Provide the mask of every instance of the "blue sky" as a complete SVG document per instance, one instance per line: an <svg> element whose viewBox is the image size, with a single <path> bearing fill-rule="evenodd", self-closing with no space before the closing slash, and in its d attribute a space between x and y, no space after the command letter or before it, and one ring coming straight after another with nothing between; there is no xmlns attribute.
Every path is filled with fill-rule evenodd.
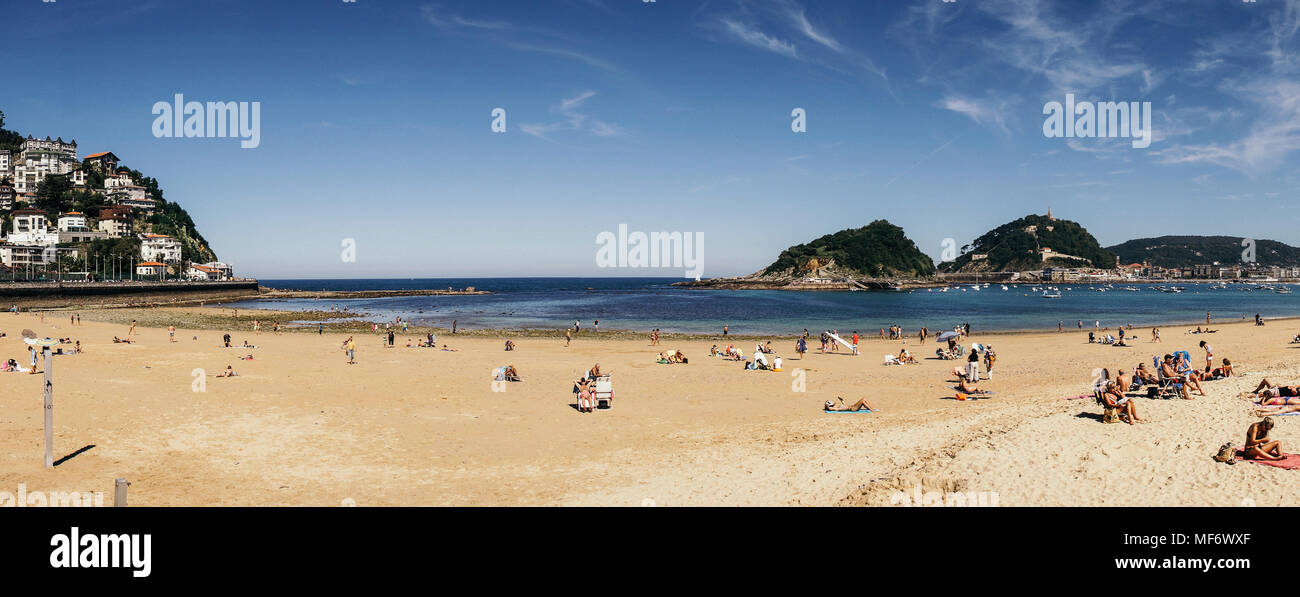
<svg viewBox="0 0 1300 597"><path fill-rule="evenodd" d="M266 278L575 275L680 275L680 270L615 270L596 267L597 233L618 230L704 232L704 276L744 274L764 267L789 245L882 218L899 225L936 261L946 237L963 244L998 224L1047 209L1084 224L1104 244L1163 234L1223 234L1300 243L1300 217L1293 211L1300 132L1300 0L1087 2L1016 0L747 0L311 1L13 0L5 3L7 80L0 94L9 129L78 140L83 155L111 149L129 165L159 179L169 199L184 205L219 255L243 274ZM1049 139L1042 134L1044 103L1064 100L1068 92L1085 101L1151 101L1154 139L1149 149L1134 149L1127 139ZM235 139L154 138L152 106L178 93L193 101L261 101L261 146L243 150ZM790 113L796 106L807 112L807 133L792 133ZM506 109L507 133L491 132L491 110ZM339 259L344 238L356 240L356 262Z"/></svg>

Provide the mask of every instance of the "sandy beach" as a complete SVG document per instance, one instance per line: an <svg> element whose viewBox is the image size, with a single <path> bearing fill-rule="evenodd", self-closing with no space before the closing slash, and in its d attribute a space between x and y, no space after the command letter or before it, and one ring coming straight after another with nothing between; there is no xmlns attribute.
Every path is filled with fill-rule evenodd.
<svg viewBox="0 0 1300 597"><path fill-rule="evenodd" d="M770 338L785 362L784 372L744 371L740 363L707 357L711 338L674 339L652 347L646 338L610 337L584 329L566 349L563 337L518 337L516 351L504 352L504 336L437 334L453 351L404 347L422 334L397 334L397 348L386 348L380 335L358 332L356 365L339 349L346 333L252 331L250 325L228 330L236 346L247 340L258 349L221 348L222 329L178 329L172 344L163 321L192 319L199 307L152 308L127 345L111 341L129 335L122 311L82 311L83 325L70 326L66 311L0 315L0 357L30 363L20 330L81 341L85 354L55 357L55 459L76 453L51 470L42 467L42 375L0 372L0 491L100 491L111 504L114 477L129 479L132 506L248 505L356 506L416 505L889 505L916 490L995 494L999 506L1103 505L1190 506L1287 505L1300 488L1300 473L1242 462L1230 467L1210 459L1222 443L1241 442L1252 417L1249 402L1236 396L1266 377L1278 383L1299 381L1293 321L1215 323L1218 334L1188 335L1185 326L1162 328L1164 342L1151 344L1149 328L1136 328L1133 348L1087 344L1086 331L975 335L970 341L992 343L998 354L995 378L980 385L997 393L987 400L954 401L951 370L961 362L932 359L937 344L907 340L921 365L883 366L883 354L898 352L902 342L864 339L860 356L817 353L816 331L803 361L793 353L794 338ZM1094 368L1129 369L1155 355L1185 349L1202 365L1201 339L1211 341L1217 358L1230 357L1242 377L1203 383L1209 396L1189 401L1136 399L1147 425L1104 424L1092 399L1064 399L1088 393ZM615 408L586 415L573 409L572 381L597 362L614 377ZM870 414L824 414L820 405L835 397L867 398L878 411ZM1273 435L1288 452L1300 451L1300 417L1279 417ZM506 363L516 365L524 380L494 393L491 372ZM690 364L659 365L654 356L667 348L684 351ZM216 378L229 364L240 374L233 378ZM795 391L799 369L805 374L806 392ZM753 340L736 342L748 356Z"/></svg>

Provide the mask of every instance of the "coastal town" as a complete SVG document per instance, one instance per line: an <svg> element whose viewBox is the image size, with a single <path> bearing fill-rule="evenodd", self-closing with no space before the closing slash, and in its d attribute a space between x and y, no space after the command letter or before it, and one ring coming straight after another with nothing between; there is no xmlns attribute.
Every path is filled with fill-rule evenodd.
<svg viewBox="0 0 1300 597"><path fill-rule="evenodd" d="M17 152L0 147L0 213L4 219L0 235L0 280L68 280L223 281L235 279L231 265L212 259L198 261L184 249L182 239L156 231L167 223L157 215L164 202L137 172L121 166L121 159L109 150L78 157L78 142L49 137L40 140L29 135L23 140ZM67 211L42 209L42 204L66 205ZM77 210L77 203L96 209ZM77 201L59 201L64 197L75 197Z"/></svg>

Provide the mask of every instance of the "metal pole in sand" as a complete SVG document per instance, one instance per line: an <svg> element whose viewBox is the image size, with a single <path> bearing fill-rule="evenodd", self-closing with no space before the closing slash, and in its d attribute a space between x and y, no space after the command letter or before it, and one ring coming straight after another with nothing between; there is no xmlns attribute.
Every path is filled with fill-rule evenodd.
<svg viewBox="0 0 1300 597"><path fill-rule="evenodd" d="M131 484L124 478L115 478L115 486L114 507L127 507L127 487Z"/></svg>
<svg viewBox="0 0 1300 597"><path fill-rule="evenodd" d="M51 350L49 346L42 347L44 358L45 367L44 376L44 424L45 446L45 468L52 468L53 464L53 402L52 369L53 362Z"/></svg>

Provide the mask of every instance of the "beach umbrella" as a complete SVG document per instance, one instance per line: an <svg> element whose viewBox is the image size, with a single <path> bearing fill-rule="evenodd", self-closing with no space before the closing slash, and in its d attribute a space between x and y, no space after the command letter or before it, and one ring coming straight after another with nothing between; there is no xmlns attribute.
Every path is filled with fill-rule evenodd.
<svg viewBox="0 0 1300 597"><path fill-rule="evenodd" d="M951 338L957 337L960 335L956 332L952 331L948 331L939 335L937 338L938 341L945 341Z"/></svg>

